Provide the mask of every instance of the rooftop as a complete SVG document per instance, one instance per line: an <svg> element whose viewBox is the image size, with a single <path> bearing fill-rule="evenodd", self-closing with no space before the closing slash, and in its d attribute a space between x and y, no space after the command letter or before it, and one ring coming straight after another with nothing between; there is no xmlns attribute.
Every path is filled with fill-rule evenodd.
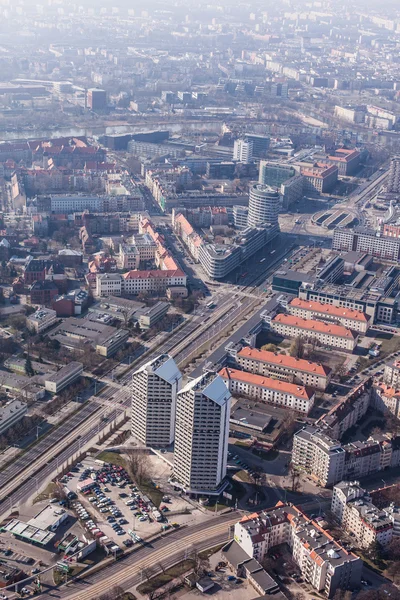
<svg viewBox="0 0 400 600"><path fill-rule="evenodd" d="M261 362L279 365L289 368L311 373L323 376L327 376L331 370L330 368L319 363L311 362L307 360L295 358L284 354L277 354L273 352L261 350L245 346L238 354L238 356L255 360Z"/></svg>
<svg viewBox="0 0 400 600"><path fill-rule="evenodd" d="M313 320L304 319L290 315L279 314L274 317L272 323L281 323L285 325L296 327L301 329L314 331L320 333L340 337L344 337L350 339L355 339L356 337L351 330L342 326L335 325Z"/></svg>
<svg viewBox="0 0 400 600"><path fill-rule="evenodd" d="M227 380L233 379L234 380L269 389L279 392L292 395L305 400L309 400L313 397L314 393L311 389L298 385L259 375L256 375L242 371L225 367L218 373L221 377Z"/></svg>
<svg viewBox="0 0 400 600"><path fill-rule="evenodd" d="M293 298L289 305L290 306L315 312L319 312L333 317L350 319L367 322L369 318L366 314L352 309L334 306L329 304L324 304L316 301L302 300L299 298Z"/></svg>

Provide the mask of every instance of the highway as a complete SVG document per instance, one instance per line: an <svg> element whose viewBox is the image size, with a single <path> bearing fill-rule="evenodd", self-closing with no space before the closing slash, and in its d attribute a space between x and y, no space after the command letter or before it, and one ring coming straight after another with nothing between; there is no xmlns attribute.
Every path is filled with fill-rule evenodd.
<svg viewBox="0 0 400 600"><path fill-rule="evenodd" d="M207 522L188 528L184 528L158 539L151 543L142 545L139 549L120 560L102 568L98 573L84 577L81 581L71 582L68 586L58 587L56 592L44 591L40 598L44 600L49 600L56 597L68 600L89 600L97 597L114 586L122 586L125 590L141 582L143 569L156 568L161 562L165 568L172 565L185 557L185 552L189 552L194 547L199 550L214 546L229 539L230 528L240 519L241 514L237 512L232 512L225 516L218 516Z"/></svg>

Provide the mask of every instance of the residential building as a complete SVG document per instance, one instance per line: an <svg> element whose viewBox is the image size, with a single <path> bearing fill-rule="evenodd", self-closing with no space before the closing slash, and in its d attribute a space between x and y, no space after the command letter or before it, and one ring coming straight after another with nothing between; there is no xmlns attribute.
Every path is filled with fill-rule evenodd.
<svg viewBox="0 0 400 600"><path fill-rule="evenodd" d="M140 257L140 261L150 261L154 260L156 255L157 245L152 238L150 234L146 233L142 234L137 234L135 233L132 237L131 241L133 246L137 248Z"/></svg>
<svg viewBox="0 0 400 600"><path fill-rule="evenodd" d="M272 226L278 224L278 217L281 205L280 194L270 186L258 183L253 185L250 189L249 201L248 224L249 227L255 227L264 223L270 223Z"/></svg>
<svg viewBox="0 0 400 600"><path fill-rule="evenodd" d="M383 383L375 386L373 390L373 400L372 404L378 411L385 412L389 411L395 418L400 419L400 389L397 387L392 387L389 385Z"/></svg>
<svg viewBox="0 0 400 600"><path fill-rule="evenodd" d="M372 393L372 378L366 378L349 392L346 396L338 400L336 404L326 413L321 416L317 421L317 425L325 428L334 439L341 439L345 432L357 424L366 413L371 403Z"/></svg>
<svg viewBox="0 0 400 600"><path fill-rule="evenodd" d="M260 375L264 375L292 383L298 383L319 390L324 391L329 384L331 376L331 369L321 364L302 359L295 358L285 354L279 354L245 346L236 355L236 362L240 367L246 371Z"/></svg>
<svg viewBox="0 0 400 600"><path fill-rule="evenodd" d="M181 388L182 376L173 358L165 353L148 362L133 374L131 387L132 395L131 434L148 447L163 448L168 446L174 441L176 408L177 395Z"/></svg>
<svg viewBox="0 0 400 600"><path fill-rule="evenodd" d="M120 269L128 269L130 270L139 269L140 263L140 256L139 251L135 245L120 244L119 249L118 264Z"/></svg>
<svg viewBox="0 0 400 600"><path fill-rule="evenodd" d="M248 216L248 207L244 206L234 206L233 208L233 212L234 224L237 229L245 229L247 228Z"/></svg>
<svg viewBox="0 0 400 600"><path fill-rule="evenodd" d="M371 499L363 489L359 486L358 482L346 482L344 481L337 484L333 489L332 506L332 510L338 519L341 526L346 532L355 537L357 546L363 548L367 549L374 543L378 543L383 547L387 546L391 541L393 536L393 523L391 519L384 510L379 510L373 503Z"/></svg>
<svg viewBox="0 0 400 600"><path fill-rule="evenodd" d="M271 404L282 406L307 415L311 410L314 404L315 394L310 388L263 376L225 367L218 373L224 380L229 390L233 395L248 397Z"/></svg>
<svg viewBox="0 0 400 600"><path fill-rule="evenodd" d="M39 308L34 314L30 315L27 319L27 323L28 327L34 331L39 334L54 325L57 321L57 315L56 311L51 309L45 308Z"/></svg>
<svg viewBox="0 0 400 600"><path fill-rule="evenodd" d="M71 361L70 363L60 368L57 372L46 377L44 382L46 390L52 393L57 394L65 388L74 383L80 378L83 372L83 364L76 361Z"/></svg>
<svg viewBox="0 0 400 600"><path fill-rule="evenodd" d="M276 506L251 515L245 516L235 525L234 536L235 541L249 557L261 562L267 554L269 550L280 544L287 544L293 560L300 570L302 578L316 590L331 599L337 590L359 588L363 564L360 558L343 548L326 532L315 522L310 519L296 507L279 502Z"/></svg>
<svg viewBox="0 0 400 600"><path fill-rule="evenodd" d="M339 120L348 122L353 123L364 123L366 114L366 110L365 106L347 106L343 107L336 105L335 108L334 114Z"/></svg>
<svg viewBox="0 0 400 600"><path fill-rule="evenodd" d="M395 359L385 364L383 376L383 380L386 385L400 390L400 360Z"/></svg>
<svg viewBox="0 0 400 600"><path fill-rule="evenodd" d="M317 319L326 322L334 322L339 324L354 331L365 334L368 329L371 318L364 313L353 309L337 307L329 304L324 304L319 302L303 300L299 298L295 298L290 301L287 307L289 314L305 319Z"/></svg>
<svg viewBox="0 0 400 600"><path fill-rule="evenodd" d="M19 422L25 415L27 413L28 407L26 403L19 400L10 400L5 404L0 407L0 435L3 435L9 429Z"/></svg>
<svg viewBox="0 0 400 600"><path fill-rule="evenodd" d="M349 352L353 352L357 344L358 335L345 327L332 324L327 324L323 322L305 319L284 314L278 314L270 321L270 328L277 333L285 337L296 337L301 336L307 339L316 339L321 345Z"/></svg>
<svg viewBox="0 0 400 600"><path fill-rule="evenodd" d="M345 451L339 441L331 438L322 430L312 426L308 426L295 434L293 439L292 462L294 466L308 473L323 487L328 487L343 479L345 459Z"/></svg>
<svg viewBox="0 0 400 600"><path fill-rule="evenodd" d="M389 193L396 193L396 194L400 193L400 156L396 156L391 158L389 171L387 180L386 181L386 188Z"/></svg>
<svg viewBox="0 0 400 600"><path fill-rule="evenodd" d="M229 430L230 402L231 396L222 378L216 372L208 372L189 382L178 394L177 400L173 474L171 480L175 486L182 488L186 493L199 495L219 495L224 486L224 479L226 474Z"/></svg>
<svg viewBox="0 0 400 600"><path fill-rule="evenodd" d="M58 287L53 281L49 280L43 281L36 281L30 286L28 294L30 301L30 305L50 305L54 299L59 293Z"/></svg>

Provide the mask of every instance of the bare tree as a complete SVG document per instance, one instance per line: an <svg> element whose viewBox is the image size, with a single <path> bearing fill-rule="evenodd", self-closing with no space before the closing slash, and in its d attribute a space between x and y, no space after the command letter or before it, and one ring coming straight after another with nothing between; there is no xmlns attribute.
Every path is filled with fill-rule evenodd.
<svg viewBox="0 0 400 600"><path fill-rule="evenodd" d="M151 467L148 454L144 451L139 449L130 449L125 452L125 456L126 468L128 472L131 477L139 486L151 480Z"/></svg>
<svg viewBox="0 0 400 600"><path fill-rule="evenodd" d="M291 486L292 492L293 492L297 491L300 485L299 478L300 480L300 473L293 463L291 462L289 465L289 469L288 469L291 481Z"/></svg>

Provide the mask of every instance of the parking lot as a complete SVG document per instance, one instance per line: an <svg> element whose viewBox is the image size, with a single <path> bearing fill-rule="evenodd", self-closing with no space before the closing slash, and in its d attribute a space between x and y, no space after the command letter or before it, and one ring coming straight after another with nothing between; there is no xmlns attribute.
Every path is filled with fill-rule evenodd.
<svg viewBox="0 0 400 600"><path fill-rule="evenodd" d="M119 545L131 545L129 531L135 532L138 536L144 539L172 526L198 522L211 517L175 492L172 487L163 485L162 489L169 488L164 494L159 492L160 506L156 506L146 494L142 493L134 484L123 467L86 458L78 467L74 467L65 478L64 482L72 492L76 493L78 498L74 507L85 529L90 529L97 539L107 538L115 541ZM166 484L171 468L156 456L151 456L155 486ZM157 473L162 473L162 477L158 478Z"/></svg>

